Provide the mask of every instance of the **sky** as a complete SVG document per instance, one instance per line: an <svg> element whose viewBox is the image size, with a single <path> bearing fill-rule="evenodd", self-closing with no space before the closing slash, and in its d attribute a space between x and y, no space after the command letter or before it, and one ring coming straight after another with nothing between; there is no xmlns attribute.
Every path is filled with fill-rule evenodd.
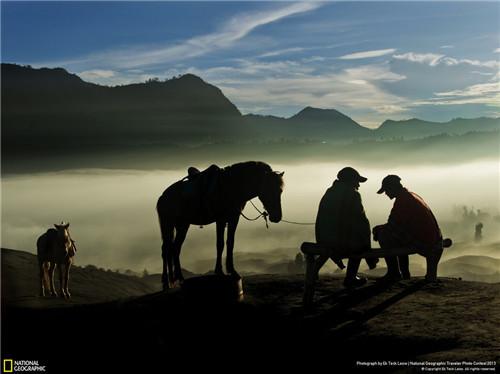
<svg viewBox="0 0 500 374"><path fill-rule="evenodd" d="M427 120L446 121L459 117L500 116L499 72L500 42L500 2L209 2L10 2L1 1L1 61L38 67L62 67L86 81L112 86L144 81L150 78L168 79L181 74L192 73L217 86L242 112L289 117L307 106L337 109L367 127L377 127L386 119L422 118Z"/></svg>

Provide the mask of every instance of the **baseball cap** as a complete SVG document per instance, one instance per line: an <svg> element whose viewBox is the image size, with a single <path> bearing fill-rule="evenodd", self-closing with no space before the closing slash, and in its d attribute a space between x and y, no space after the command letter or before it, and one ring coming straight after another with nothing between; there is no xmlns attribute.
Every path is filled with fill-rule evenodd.
<svg viewBox="0 0 500 374"><path fill-rule="evenodd" d="M358 171L351 167L345 167L339 171L337 175L337 179L340 181L347 181L351 182L353 181L357 181L362 183L367 181L367 178L360 175Z"/></svg>
<svg viewBox="0 0 500 374"><path fill-rule="evenodd" d="M387 187L398 186L400 185L401 178L399 176L395 175L387 175L382 181L382 185L380 189L376 193L381 194L386 191Z"/></svg>

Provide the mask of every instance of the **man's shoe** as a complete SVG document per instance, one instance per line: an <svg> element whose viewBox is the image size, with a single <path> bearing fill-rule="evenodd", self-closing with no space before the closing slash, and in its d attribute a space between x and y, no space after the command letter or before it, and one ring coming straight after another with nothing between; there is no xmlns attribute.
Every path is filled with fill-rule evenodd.
<svg viewBox="0 0 500 374"><path fill-rule="evenodd" d="M370 270L371 270L375 269L379 261L379 259L377 258L367 258L366 261L367 264Z"/></svg>
<svg viewBox="0 0 500 374"><path fill-rule="evenodd" d="M359 287L367 283L367 278L358 276L357 276L353 278L345 278L343 283L345 288L354 288Z"/></svg>
<svg viewBox="0 0 500 374"><path fill-rule="evenodd" d="M402 277L400 273L388 273L376 280L377 282L386 283L390 283L399 281L403 278Z"/></svg>

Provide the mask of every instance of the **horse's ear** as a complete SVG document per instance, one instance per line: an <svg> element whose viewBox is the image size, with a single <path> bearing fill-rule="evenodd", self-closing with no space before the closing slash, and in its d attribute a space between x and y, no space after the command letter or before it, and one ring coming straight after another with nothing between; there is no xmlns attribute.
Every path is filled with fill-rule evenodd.
<svg viewBox="0 0 500 374"><path fill-rule="evenodd" d="M54 224L54 226L57 230L59 227L59 225L58 224Z"/></svg>
<svg viewBox="0 0 500 374"><path fill-rule="evenodd" d="M280 173L278 173L279 176L282 177L284 175L284 171Z"/></svg>
<svg viewBox="0 0 500 374"><path fill-rule="evenodd" d="M68 229L68 228L70 225L69 221L65 226L64 224L64 228L67 229Z"/></svg>

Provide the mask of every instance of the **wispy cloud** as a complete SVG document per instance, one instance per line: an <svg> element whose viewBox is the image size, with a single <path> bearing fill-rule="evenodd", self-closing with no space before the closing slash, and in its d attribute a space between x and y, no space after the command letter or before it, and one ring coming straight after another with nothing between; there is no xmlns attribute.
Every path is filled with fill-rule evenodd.
<svg viewBox="0 0 500 374"><path fill-rule="evenodd" d="M117 69L128 69L155 65L194 58L222 49L229 47L246 36L258 27L272 23L291 16L311 11L323 5L317 2L301 2L281 7L273 10L259 11L237 15L225 22L218 30L204 35L196 36L178 44L152 48L140 47L102 52L69 61L65 64L94 65Z"/></svg>
<svg viewBox="0 0 500 374"><path fill-rule="evenodd" d="M384 49L380 50L375 50L358 52L341 56L339 59L347 60L360 59L370 58L377 57L393 53L397 50L395 49Z"/></svg>
<svg viewBox="0 0 500 374"><path fill-rule="evenodd" d="M261 54L262 55L256 56L260 58L272 57L289 54L299 52L301 52L305 50L305 48L299 47L293 47L295 48L290 48L273 51Z"/></svg>
<svg viewBox="0 0 500 374"><path fill-rule="evenodd" d="M391 56L395 59L400 60L405 60L411 62L425 64L432 66L444 65L451 66L462 64L465 64L473 66L492 68L496 68L500 67L500 62L492 60L487 61L483 61L467 59L458 59L441 54L427 53L421 53L407 52L407 53Z"/></svg>
<svg viewBox="0 0 500 374"><path fill-rule="evenodd" d="M497 48L492 52L496 53L500 53L500 48Z"/></svg>
<svg viewBox="0 0 500 374"><path fill-rule="evenodd" d="M88 70L80 72L79 75L82 78L86 80L90 80L103 79L101 78L107 79L112 77L115 76L116 72L112 70L105 70L95 69L93 70Z"/></svg>
<svg viewBox="0 0 500 374"><path fill-rule="evenodd" d="M274 62L269 64L265 64L249 61L241 61L239 66L204 70L195 72L222 89L225 95L241 109L250 108L272 108L276 111L280 108L291 107L302 108L309 105L324 108L337 108L352 112L356 110L370 111L375 114L401 112L405 110L405 99L392 94L383 89L379 83L385 84L405 79L404 76L390 72L388 64L366 65L361 67L345 69L340 71L330 70L319 72L312 70L306 65L289 61ZM235 80L230 80L233 73Z"/></svg>
<svg viewBox="0 0 500 374"><path fill-rule="evenodd" d="M404 60L419 63L427 64L431 66L436 66L439 62L445 55L439 54L427 53L425 54L410 52L406 53L397 55L393 55L393 59Z"/></svg>
<svg viewBox="0 0 500 374"><path fill-rule="evenodd" d="M455 47L452 45L443 45L439 47L441 48L439 49L451 49Z"/></svg>

